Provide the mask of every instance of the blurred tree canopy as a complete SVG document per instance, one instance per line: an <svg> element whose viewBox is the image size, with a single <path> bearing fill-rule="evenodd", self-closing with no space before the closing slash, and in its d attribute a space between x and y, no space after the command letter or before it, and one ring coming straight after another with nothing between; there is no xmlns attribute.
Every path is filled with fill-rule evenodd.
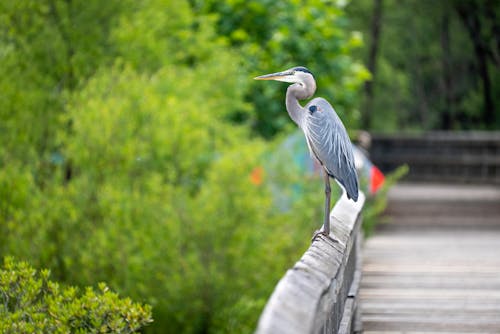
<svg viewBox="0 0 500 334"><path fill-rule="evenodd" d="M333 101L337 112L344 121L356 127L361 116L358 110L359 86L371 76L364 66L352 57L352 51L359 48L363 45L362 37L359 32L349 30L349 21L344 12L344 1L324 1L320 0L288 1L256 0L258 1L231 0L217 1L218 0L200 1L193 0L200 12L214 13L218 18L216 27L219 34L227 37L230 44L238 50L245 58L241 66L243 70L255 76L280 70L299 65L307 66L315 75L318 86L317 95L327 97ZM246 100L254 106L255 112L250 120L253 128L260 134L268 138L283 130L295 125L289 121L288 116L284 111L284 85L277 84L265 85L252 81L252 85L246 93Z"/></svg>
<svg viewBox="0 0 500 334"><path fill-rule="evenodd" d="M364 32L367 42L361 53L374 78L365 85L365 96L362 108L362 128L380 131L416 131L442 129L447 130L500 129L500 24L500 2L487 0L461 0L431 1L409 0L398 1L388 0L360 0L351 2L347 7L347 14L354 28Z"/></svg>
<svg viewBox="0 0 500 334"><path fill-rule="evenodd" d="M304 64L317 76L318 94L330 99L349 129L360 127L381 131L443 129L499 128L499 49L498 2L485 0L448 1L387 0L329 1L219 0L112 0L106 1L60 0L0 1L0 224L0 255L26 260L38 268L48 267L56 280L81 287L105 281L116 291L153 306L154 323L145 330L152 333L252 333L263 305L282 274L307 247L308 237L321 221L322 185L302 176L291 162L294 158L285 152L270 170L261 168L279 147L278 141L294 127L284 108L285 83L254 83L253 76ZM275 197L293 198L298 188L301 192L300 200L289 202L289 210L278 210ZM368 79L364 101L360 93L363 83ZM359 60L365 58L368 69Z"/></svg>
<svg viewBox="0 0 500 334"><path fill-rule="evenodd" d="M342 1L244 1L122 0L96 1L68 0L0 1L0 234L0 255L26 260L38 268L49 267L54 278L68 284L83 286L105 281L116 291L153 306L154 323L145 330L158 333L252 333L263 305L281 275L308 245L308 237L321 221L322 185L303 178L290 164L278 164L273 174L302 189L300 201L293 202L289 211L277 210L274 199L275 180L266 172L258 178L250 177L277 146L276 141L264 140L292 127L283 105L285 85L255 85L252 76L300 64L316 72L321 92L336 101L335 106L350 128L360 120L356 102L360 85L370 74L350 54L362 44L360 33L350 32ZM283 192L294 192L287 187L277 187Z"/></svg>

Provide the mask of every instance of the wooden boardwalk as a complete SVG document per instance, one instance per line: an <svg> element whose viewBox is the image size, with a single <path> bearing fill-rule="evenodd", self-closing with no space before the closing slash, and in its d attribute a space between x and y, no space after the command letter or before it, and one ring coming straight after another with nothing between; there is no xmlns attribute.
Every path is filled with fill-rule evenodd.
<svg viewBox="0 0 500 334"><path fill-rule="evenodd" d="M361 305L364 333L500 333L500 186L465 186L403 184L395 187L389 194L388 223L382 225L373 236L365 241L363 257L363 275L361 287Z"/></svg>

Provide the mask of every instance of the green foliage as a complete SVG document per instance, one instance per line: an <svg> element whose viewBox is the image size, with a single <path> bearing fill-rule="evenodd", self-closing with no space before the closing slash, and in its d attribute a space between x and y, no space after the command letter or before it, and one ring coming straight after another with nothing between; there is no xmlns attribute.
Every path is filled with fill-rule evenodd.
<svg viewBox="0 0 500 334"><path fill-rule="evenodd" d="M111 14L119 12L120 1L108 1L104 3L83 1L48 1L28 0L26 1L1 1L0 6L0 63L0 88L2 95L0 102L0 140L5 149L0 159L6 165L13 159L28 162L37 162L32 166L40 183L51 172L45 168L50 160L50 155L55 146L53 133L61 126L57 117L65 110L66 90L75 88L80 82L92 74L94 69L111 57L107 38L113 18Z"/></svg>
<svg viewBox="0 0 500 334"><path fill-rule="evenodd" d="M226 36L232 44L240 49L243 56L242 67L254 76L281 70L294 66L301 65L308 67L315 75L318 85L317 95L329 99L349 128L356 126L359 119L358 102L360 85L371 76L363 65L352 58L351 53L363 44L362 35L358 32L347 32L349 21L344 12L342 1L333 2L316 0L298 1L278 1L260 0L248 2L241 0L195 2L202 11L218 14L218 29L222 35ZM255 107L256 113L252 122L254 129L263 136L270 137L283 130L289 128L291 124L284 109L284 98L285 86L277 83L271 84L253 83L246 97Z"/></svg>
<svg viewBox="0 0 500 334"><path fill-rule="evenodd" d="M400 180L408 173L409 169L408 165L402 165L386 176L383 185L374 196L368 197L363 211L363 230L366 236L370 236L373 232L377 224L381 223L380 218L381 215L387 207L387 193L391 187L395 185Z"/></svg>
<svg viewBox="0 0 500 334"><path fill-rule="evenodd" d="M14 262L12 258L6 258L3 266L0 270L0 332L6 333L134 333L152 322L150 306L136 303L127 298L123 299L109 289L104 283L100 283L97 291L89 287L81 293L77 288L64 286L49 280L50 273L47 269L39 272L31 267L25 262Z"/></svg>
<svg viewBox="0 0 500 334"><path fill-rule="evenodd" d="M499 76L500 50L495 31L500 13L499 1L463 0L445 0L437 2L414 0L401 1L385 0L382 3L382 13L378 24L380 31L376 61L376 73L373 79L373 99L371 108L363 111L372 114L369 130L381 132L414 131L444 129L449 130L500 129L500 114L493 111L499 108ZM353 27L361 31L366 36L372 36L372 18L376 1L368 0L351 1L346 9ZM371 56L370 51L371 37L366 37L367 41L360 53L366 60Z"/></svg>
<svg viewBox="0 0 500 334"><path fill-rule="evenodd" d="M82 287L105 281L117 292L151 304L155 322L143 330L158 333L248 333L254 330L258 316L278 280L308 246L313 230L321 226L323 196L321 182L311 182L285 163L265 169L260 182L250 178L255 169L264 166L276 143L256 138L248 121L253 121L254 130L269 136L291 124L283 108L284 86L274 85L253 86L252 77L260 69L277 70L300 62L315 71L326 96L339 102L339 111L351 125L356 122L356 91L367 71L349 55L360 44L360 34L349 34L342 8L311 0L302 6L295 2L253 2L240 4L208 2L206 7L185 1L163 0L133 1L46 1L0 2L0 90L0 254L27 260L38 268L49 268L55 280ZM298 188L303 195L284 211L276 209L276 192L295 194ZM271 6L281 13L277 22L265 6ZM102 290L93 294L113 301L115 297ZM111 304L95 305L96 316ZM87 303L87 291L77 297L78 302ZM226 19L229 24L230 35L224 29ZM271 28L253 31L258 26ZM269 121L278 114L276 123Z"/></svg>

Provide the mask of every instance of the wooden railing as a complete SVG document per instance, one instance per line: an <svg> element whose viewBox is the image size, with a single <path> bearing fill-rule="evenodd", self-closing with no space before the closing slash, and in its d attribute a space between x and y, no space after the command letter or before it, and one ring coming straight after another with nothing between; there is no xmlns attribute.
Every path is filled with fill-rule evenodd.
<svg viewBox="0 0 500 334"><path fill-rule="evenodd" d="M269 300L260 318L256 334L348 333L359 332L361 328L361 321L358 306L358 292L361 275L361 254L360 249L362 240L361 225L361 213L364 203L365 196L361 193L356 203L343 196L335 205L331 213L331 230L337 242L323 236L316 238L300 260L285 275L279 282Z"/></svg>
<svg viewBox="0 0 500 334"><path fill-rule="evenodd" d="M408 164L410 168L406 179L410 181L448 182L459 183L489 183L500 184L500 132L433 132L421 135L373 135L370 152L370 159L384 172L388 172L403 164Z"/></svg>

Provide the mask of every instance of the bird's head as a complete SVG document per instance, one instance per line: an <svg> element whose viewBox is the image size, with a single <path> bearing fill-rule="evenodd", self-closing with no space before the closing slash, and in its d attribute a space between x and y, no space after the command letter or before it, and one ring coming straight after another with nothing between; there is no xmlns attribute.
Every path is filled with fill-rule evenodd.
<svg viewBox="0 0 500 334"><path fill-rule="evenodd" d="M297 83L304 86L308 83L314 82L314 78L311 72L307 68L300 66L294 67L284 71L280 72L273 73L260 76L253 78L256 80L273 80L291 83Z"/></svg>

